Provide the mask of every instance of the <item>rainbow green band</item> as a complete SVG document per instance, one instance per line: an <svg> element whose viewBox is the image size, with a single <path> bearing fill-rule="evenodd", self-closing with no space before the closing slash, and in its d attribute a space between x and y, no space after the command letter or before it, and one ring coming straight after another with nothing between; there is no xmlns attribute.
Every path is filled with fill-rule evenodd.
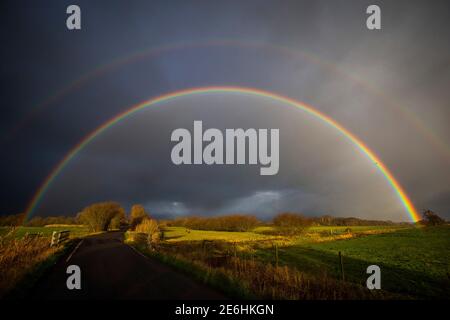
<svg viewBox="0 0 450 320"><path fill-rule="evenodd" d="M31 217L45 194L53 182L68 164L79 152L99 135L106 130L139 110L178 98L188 96L212 93L238 93L269 98L292 106L302 110L320 119L335 128L353 142L372 162L376 163L378 167L396 193L402 204L413 222L420 221L420 216L404 190L386 166L376 154L357 137L351 132L333 119L308 105L290 98L273 93L257 89L240 87L201 87L182 90L170 93L153 98L136 105L119 114L96 129L82 140L68 152L65 156L51 172L34 195L26 211L26 216L27 220Z"/></svg>

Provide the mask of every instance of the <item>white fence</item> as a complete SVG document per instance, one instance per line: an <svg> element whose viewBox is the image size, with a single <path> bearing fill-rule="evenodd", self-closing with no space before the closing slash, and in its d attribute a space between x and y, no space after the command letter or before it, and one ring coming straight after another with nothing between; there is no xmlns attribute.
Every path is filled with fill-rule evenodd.
<svg viewBox="0 0 450 320"><path fill-rule="evenodd" d="M54 231L52 235L51 244L51 246L56 246L69 239L70 231L68 230L64 230L62 231Z"/></svg>

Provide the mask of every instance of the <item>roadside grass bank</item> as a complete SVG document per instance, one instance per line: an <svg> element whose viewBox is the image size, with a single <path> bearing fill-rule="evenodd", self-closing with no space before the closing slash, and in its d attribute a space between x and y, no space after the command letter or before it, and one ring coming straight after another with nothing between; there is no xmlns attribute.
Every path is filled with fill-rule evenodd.
<svg viewBox="0 0 450 320"><path fill-rule="evenodd" d="M16 282L10 284L10 289L4 296L0 296L0 298L7 299L23 299L27 297L36 284L57 262L60 259L73 249L80 239L71 239L66 243L50 252L44 259L33 262L31 261L28 268L21 268L21 276L17 278Z"/></svg>
<svg viewBox="0 0 450 320"><path fill-rule="evenodd" d="M256 253L255 246L268 247L272 246L274 241L293 241L282 237L256 237L260 239L255 241L255 236L252 232L226 232L185 230L177 228L168 228L164 233L164 240L157 245L155 250L149 250L144 242L138 242L142 237L136 236L136 232L127 232L125 236L126 242L142 252L174 266L194 276L208 284L225 292L237 287L244 296L260 299L316 300L339 299L381 299L404 298L381 290L371 291L358 284L338 280L325 274L309 274L287 265L281 265L259 259ZM220 240L210 240L213 234L217 235ZM201 233L205 234L204 240L191 240L200 238ZM238 233L239 237L234 236Z"/></svg>
<svg viewBox="0 0 450 320"><path fill-rule="evenodd" d="M205 265L186 259L181 256L174 256L166 254L158 250L150 250L145 243L137 241L135 232L126 231L124 242L148 257L154 258L195 279L200 282L210 286L218 290L231 299L255 299L256 297L238 282L228 277L224 273L219 270L215 270L205 267Z"/></svg>
<svg viewBox="0 0 450 320"><path fill-rule="evenodd" d="M52 265L77 243L79 237L87 236L89 233L86 227L74 227L68 228L64 226L50 227L22 227L2 229L2 234L0 237L0 271L0 298L9 299L24 298L29 290L33 287L36 282ZM71 235L70 240L58 246L50 247L51 237L53 231L60 231L63 230L71 230Z"/></svg>

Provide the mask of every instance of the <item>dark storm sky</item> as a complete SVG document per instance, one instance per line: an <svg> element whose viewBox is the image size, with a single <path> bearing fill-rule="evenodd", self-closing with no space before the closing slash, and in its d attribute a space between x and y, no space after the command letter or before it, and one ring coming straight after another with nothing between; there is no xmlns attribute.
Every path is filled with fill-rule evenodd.
<svg viewBox="0 0 450 320"><path fill-rule="evenodd" d="M450 82L450 6L447 1L376 1L382 10L382 31L368 31L365 26L365 10L370 1L14 1L4 1L0 4L1 70L1 103L0 134L2 191L0 214L16 213L24 210L39 186L52 169L78 141L101 124L132 105L167 92L198 86L225 85L259 88L301 100L330 115L352 131L377 153L398 179L419 209L430 208L450 218L450 152L449 148ZM150 212L169 215L244 212L267 216L282 210L300 211L309 214L328 214L398 220L407 220L404 210L388 184L371 162L342 136L319 121L267 99L236 95L219 94L179 99L129 118L101 135L75 158L50 187L37 211L40 215L73 214L94 201L117 200L127 207L136 202L143 203ZM191 129L193 120L203 120L205 127L230 128L280 128L280 171L277 176L261 177L256 166L226 167L176 167L170 161L170 131L180 127ZM66 6L77 3L82 9L82 31L68 31L65 26ZM150 50L154 53L122 63L113 63Z"/></svg>

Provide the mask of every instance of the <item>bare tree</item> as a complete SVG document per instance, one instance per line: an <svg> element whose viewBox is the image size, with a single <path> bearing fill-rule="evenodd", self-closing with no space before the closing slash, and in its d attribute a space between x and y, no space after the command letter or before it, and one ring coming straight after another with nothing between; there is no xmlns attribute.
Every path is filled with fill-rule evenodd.
<svg viewBox="0 0 450 320"><path fill-rule="evenodd" d="M88 225L89 228L93 231L106 231L109 227L112 220L115 216L124 214L124 210L118 203L112 202L104 202L100 203L97 203L84 208L82 212L78 216L79 220L84 224Z"/></svg>

